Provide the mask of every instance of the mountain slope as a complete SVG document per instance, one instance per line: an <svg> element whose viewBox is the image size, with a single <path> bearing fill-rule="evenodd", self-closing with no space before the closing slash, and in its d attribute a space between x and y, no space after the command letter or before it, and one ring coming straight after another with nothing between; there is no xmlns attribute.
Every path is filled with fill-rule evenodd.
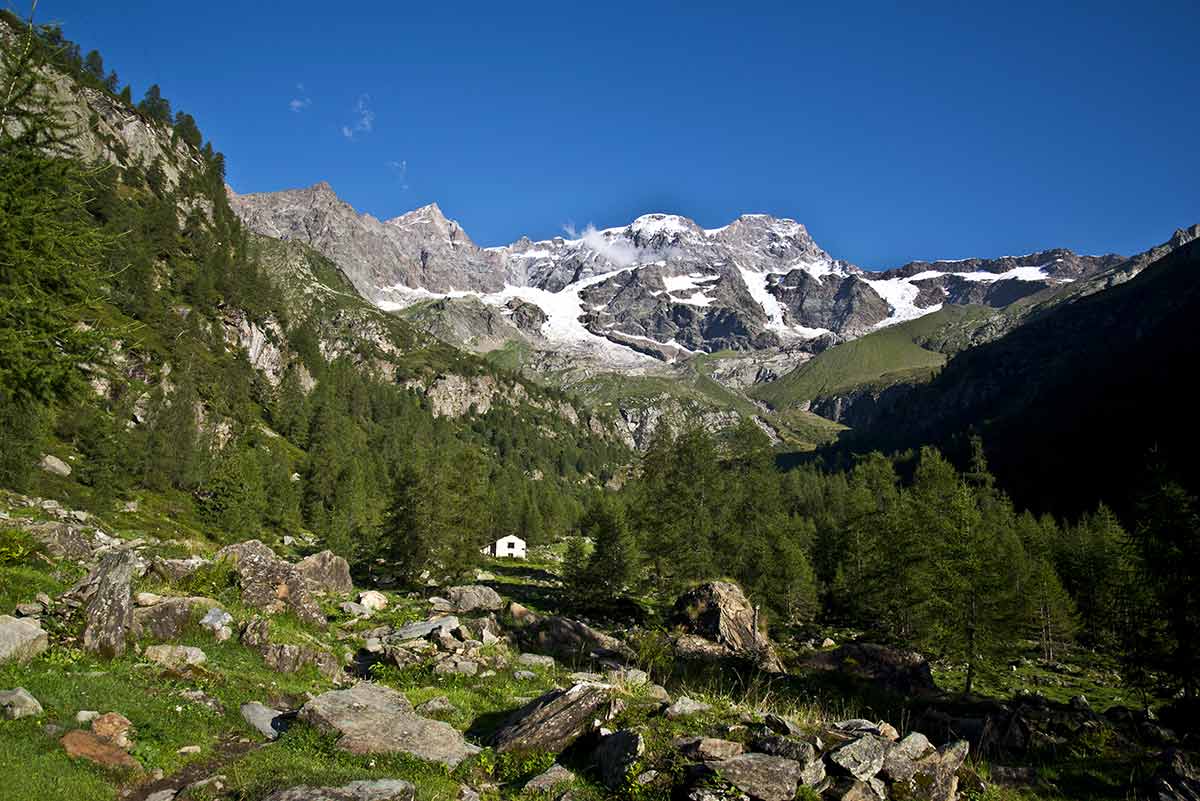
<svg viewBox="0 0 1200 801"><path fill-rule="evenodd" d="M1200 342L1195 335L1196 320L1200 318L1200 240L1191 239L1111 289L1065 300L996 340L958 353L931 382L894 399L848 438L851 446L900 448L928 442L947 445L967 429L980 432L996 475L1019 501L1041 509L1076 513L1103 497L1127 509L1134 486L1150 464L1163 464L1194 488L1200 485L1200 474L1194 459L1200 440L1195 424L1194 398L1180 387L1200 362Z"/></svg>

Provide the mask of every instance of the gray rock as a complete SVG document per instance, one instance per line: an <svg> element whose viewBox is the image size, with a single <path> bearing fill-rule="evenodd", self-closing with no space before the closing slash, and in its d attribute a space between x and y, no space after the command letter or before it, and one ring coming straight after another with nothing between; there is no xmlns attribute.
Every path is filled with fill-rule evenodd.
<svg viewBox="0 0 1200 801"><path fill-rule="evenodd" d="M41 654L48 648L48 636L36 620L25 618L21 619L6 615L0 615L0 663L12 661L25 662Z"/></svg>
<svg viewBox="0 0 1200 801"><path fill-rule="evenodd" d="M149 606L139 606L133 610L131 631L134 637L139 639L145 637L157 640L173 640L181 637L198 616L217 606L217 600L201 597L171 597Z"/></svg>
<svg viewBox="0 0 1200 801"><path fill-rule="evenodd" d="M496 730L490 739L490 744L500 753L512 751L539 751L560 752L584 734L592 730L595 722L610 719L615 713L613 688L603 684L579 683L566 690L553 690L541 696L515 712Z"/></svg>
<svg viewBox="0 0 1200 801"><path fill-rule="evenodd" d="M343 557L335 555L328 549L301 559L296 565L296 569L305 580L310 590L332 594L345 594L354 591L348 563Z"/></svg>
<svg viewBox="0 0 1200 801"><path fill-rule="evenodd" d="M702 776L717 776L758 801L792 801L796 795L802 776L801 766L795 761L780 757L752 753L744 754L720 761L704 764L697 773Z"/></svg>
<svg viewBox="0 0 1200 801"><path fill-rule="evenodd" d="M414 710L419 714L425 716L430 716L454 713L458 710L446 696L437 696L417 706Z"/></svg>
<svg viewBox="0 0 1200 801"><path fill-rule="evenodd" d="M888 781L895 783L908 783L917 772L917 762L933 752L934 748L925 736L917 731L908 735L892 746L887 752L880 775Z"/></svg>
<svg viewBox="0 0 1200 801"><path fill-rule="evenodd" d="M828 759L830 763L859 781L867 782L882 770L890 746L887 741L874 735L864 735L829 752Z"/></svg>
<svg viewBox="0 0 1200 801"><path fill-rule="evenodd" d="M675 719L700 714L710 710L711 706L705 703L697 701L685 696L681 696L672 704L666 709L664 714L670 719Z"/></svg>
<svg viewBox="0 0 1200 801"><path fill-rule="evenodd" d="M347 601L340 604L339 608L344 613L352 616L365 618L369 617L373 614L371 610L364 606L356 602Z"/></svg>
<svg viewBox="0 0 1200 801"><path fill-rule="evenodd" d="M523 788L527 791L542 793L551 791L573 783L576 779L575 774L563 766L556 763L544 772L529 780Z"/></svg>
<svg viewBox="0 0 1200 801"><path fill-rule="evenodd" d="M276 791L267 796L263 801L412 801L415 797L415 786L406 781L397 779L355 781L338 788L301 786Z"/></svg>
<svg viewBox="0 0 1200 801"><path fill-rule="evenodd" d="M756 752L790 759L800 764L802 784L813 787L820 785L826 779L826 769L820 753L811 743L793 736L769 735L753 739L750 748Z"/></svg>
<svg viewBox="0 0 1200 801"><path fill-rule="evenodd" d="M229 626L233 621L233 617L226 611L217 607L213 607L203 616L199 623L201 627L209 630L215 633Z"/></svg>
<svg viewBox="0 0 1200 801"><path fill-rule="evenodd" d="M733 654L757 660L765 671L782 672L783 668L771 642L759 629L759 616L738 585L727 582L710 582L692 589L677 599L672 612L672 622L682 627L685 632L696 635L729 649Z"/></svg>
<svg viewBox="0 0 1200 801"><path fill-rule="evenodd" d="M674 742L675 746L686 758L703 761L711 761L727 759L744 753L745 747L740 743L721 739L698 736L677 738Z"/></svg>
<svg viewBox="0 0 1200 801"><path fill-rule="evenodd" d="M11 690L0 691L0 714L5 718L12 720L28 717L35 717L43 714L43 709L38 700L22 687Z"/></svg>
<svg viewBox="0 0 1200 801"><path fill-rule="evenodd" d="M169 645L164 644L147 647L143 653L146 659L169 669L177 669L198 666L206 662L206 656L201 649L193 646Z"/></svg>
<svg viewBox="0 0 1200 801"><path fill-rule="evenodd" d="M459 627L458 618L453 616L439 616L426 621L408 624L397 629L387 638L391 641L398 642L406 640L423 638L438 630L448 632Z"/></svg>
<svg viewBox="0 0 1200 801"><path fill-rule="evenodd" d="M177 583L193 573L200 568L209 564L209 560L199 557L191 557L184 559L155 559L151 565L151 571L166 581L173 583Z"/></svg>
<svg viewBox="0 0 1200 801"><path fill-rule="evenodd" d="M88 599L84 615L83 646L85 651L109 659L119 657L125 652L133 621L133 610L131 584L137 560L136 554L130 550L117 550L105 555L96 569L82 583L72 590L72 594Z"/></svg>
<svg viewBox="0 0 1200 801"><path fill-rule="evenodd" d="M270 739L276 739L285 727L281 718L282 712L266 706L256 701L243 704L240 708L240 712L244 720L259 732Z"/></svg>
<svg viewBox="0 0 1200 801"><path fill-rule="evenodd" d="M478 752L478 748L465 742L461 734L448 724L419 717L403 695L394 690L368 682L362 682L349 689L325 693L304 704L299 713L299 718L322 731L340 735L336 745L343 750L357 754L386 753L406 753L421 759L442 763L453 769L464 759Z"/></svg>
<svg viewBox="0 0 1200 801"><path fill-rule="evenodd" d="M611 790L618 790L625 786L628 773L645 751L645 744L642 735L632 730L624 730L602 737L593 755L602 783Z"/></svg>
<svg viewBox="0 0 1200 801"><path fill-rule="evenodd" d="M477 611L496 611L502 607L503 602L499 594L492 588L482 585L452 586L448 591L448 600L452 607L450 611L460 613L467 613Z"/></svg>
<svg viewBox="0 0 1200 801"><path fill-rule="evenodd" d="M619 639L594 629L580 621L557 616L543 618L528 615L516 633L522 649L533 653L549 655L568 662L576 662L589 659L608 659L620 662L633 658L632 651Z"/></svg>
<svg viewBox="0 0 1200 801"><path fill-rule="evenodd" d="M375 590L370 590L360 592L358 602L372 611L379 611L387 607L388 600L385 594Z"/></svg>
<svg viewBox="0 0 1200 801"><path fill-rule="evenodd" d="M554 657L529 653L521 653L517 659L517 663L529 667L533 667L545 669L552 669L557 665Z"/></svg>
<svg viewBox="0 0 1200 801"><path fill-rule="evenodd" d="M71 475L72 469L66 462L50 454L46 454L42 456L39 464L42 470L60 477L67 477Z"/></svg>
<svg viewBox="0 0 1200 801"><path fill-rule="evenodd" d="M216 560L230 562L238 576L243 603L273 614L288 610L303 622L322 628L326 625L325 616L313 598L306 579L297 567L280 558L267 546L256 539L221 548L215 556Z"/></svg>
<svg viewBox="0 0 1200 801"><path fill-rule="evenodd" d="M535 680L538 676L534 673L527 670L518 670L513 673L514 680L523 681L528 681Z"/></svg>

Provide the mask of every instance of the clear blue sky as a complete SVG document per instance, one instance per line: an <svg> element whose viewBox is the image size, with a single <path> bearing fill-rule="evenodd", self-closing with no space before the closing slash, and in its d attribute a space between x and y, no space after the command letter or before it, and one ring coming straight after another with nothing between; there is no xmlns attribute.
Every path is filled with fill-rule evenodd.
<svg viewBox="0 0 1200 801"><path fill-rule="evenodd" d="M384 219L435 200L484 246L561 234L563 224L614 226L650 211L680 212L711 228L747 211L798 218L833 255L876 269L919 258L1001 255L1063 245L1084 253L1133 252L1166 239L1175 228L1200 221L1199 4L1191 2L984 3L898 4L730 3L724 8L662 3L382 3L124 2L41 0L39 19L58 21L85 50L96 46L138 97L155 81L227 156L229 182L239 193L329 183L354 206Z"/></svg>

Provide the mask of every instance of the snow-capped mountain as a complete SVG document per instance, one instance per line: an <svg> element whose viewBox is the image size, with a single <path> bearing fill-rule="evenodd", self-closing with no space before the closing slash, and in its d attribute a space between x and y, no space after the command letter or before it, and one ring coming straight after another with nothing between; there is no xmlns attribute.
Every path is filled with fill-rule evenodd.
<svg viewBox="0 0 1200 801"><path fill-rule="evenodd" d="M1121 261L1117 256L1091 257L1060 249L1017 257L912 263L888 272L872 273L835 258L818 246L800 222L749 213L717 229L703 229L690 219L670 214L647 214L622 227L586 231L537 242L525 238L505 247L483 249L433 204L384 222L355 211L324 182L307 189L231 196L232 205L250 229L269 236L304 241L338 264L363 295L386 309L408 309L428 300L443 299L442 311L458 306L485 307L490 344L519 337L542 349L600 354L608 361L635 364L648 358L672 361L695 352L780 348L814 349L941 309L943 303L976 303L999 307L1051 286L1094 274Z"/></svg>

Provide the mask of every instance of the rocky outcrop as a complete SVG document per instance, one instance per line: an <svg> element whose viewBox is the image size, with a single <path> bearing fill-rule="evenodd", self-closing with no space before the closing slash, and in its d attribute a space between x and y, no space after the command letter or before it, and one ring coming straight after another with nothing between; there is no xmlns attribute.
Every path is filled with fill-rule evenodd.
<svg viewBox="0 0 1200 801"><path fill-rule="evenodd" d="M309 589L314 592L320 592L337 595L350 593L354 590L348 563L345 559L328 550L305 557L296 564L296 569L304 579Z"/></svg>
<svg viewBox="0 0 1200 801"><path fill-rule="evenodd" d="M549 655L569 662L578 662L592 660L624 661L632 658L632 651L618 639L595 629L579 621L559 616L541 617L531 616L517 630L516 636L523 649L536 653Z"/></svg>
<svg viewBox="0 0 1200 801"><path fill-rule="evenodd" d="M752 606L738 585L727 582L710 582L694 588L677 599L672 610L671 623L687 634L706 640L730 655L753 659L765 670L772 672L783 672L782 664L771 642L762 632L757 608ZM706 650L707 655L719 655L721 651Z"/></svg>
<svg viewBox="0 0 1200 801"><path fill-rule="evenodd" d="M585 734L591 732L597 724L613 717L617 711L614 691L611 686L597 683L579 683L565 690L554 690L534 700L511 715L491 736L489 743L498 752L560 752Z"/></svg>
<svg viewBox="0 0 1200 801"><path fill-rule="evenodd" d="M267 546L256 539L228 546L216 552L215 561L228 561L238 575L243 603L273 614L288 610L304 622L322 628L326 625L325 616L311 595L307 578L297 567L280 558Z"/></svg>
<svg viewBox="0 0 1200 801"><path fill-rule="evenodd" d="M350 689L328 692L306 703L299 712L299 719L324 732L338 735L337 748L356 754L403 753L428 761L441 763L452 769L464 759L478 752L478 748L465 742L461 734L449 724L420 717L402 694L389 688L367 682L361 682Z"/></svg>
<svg viewBox="0 0 1200 801"><path fill-rule="evenodd" d="M82 641L84 650L107 659L119 657L125 652L133 623L133 609L131 585L137 563L137 555L131 550L119 550L106 555L94 571L71 591L71 596L86 603Z"/></svg>

